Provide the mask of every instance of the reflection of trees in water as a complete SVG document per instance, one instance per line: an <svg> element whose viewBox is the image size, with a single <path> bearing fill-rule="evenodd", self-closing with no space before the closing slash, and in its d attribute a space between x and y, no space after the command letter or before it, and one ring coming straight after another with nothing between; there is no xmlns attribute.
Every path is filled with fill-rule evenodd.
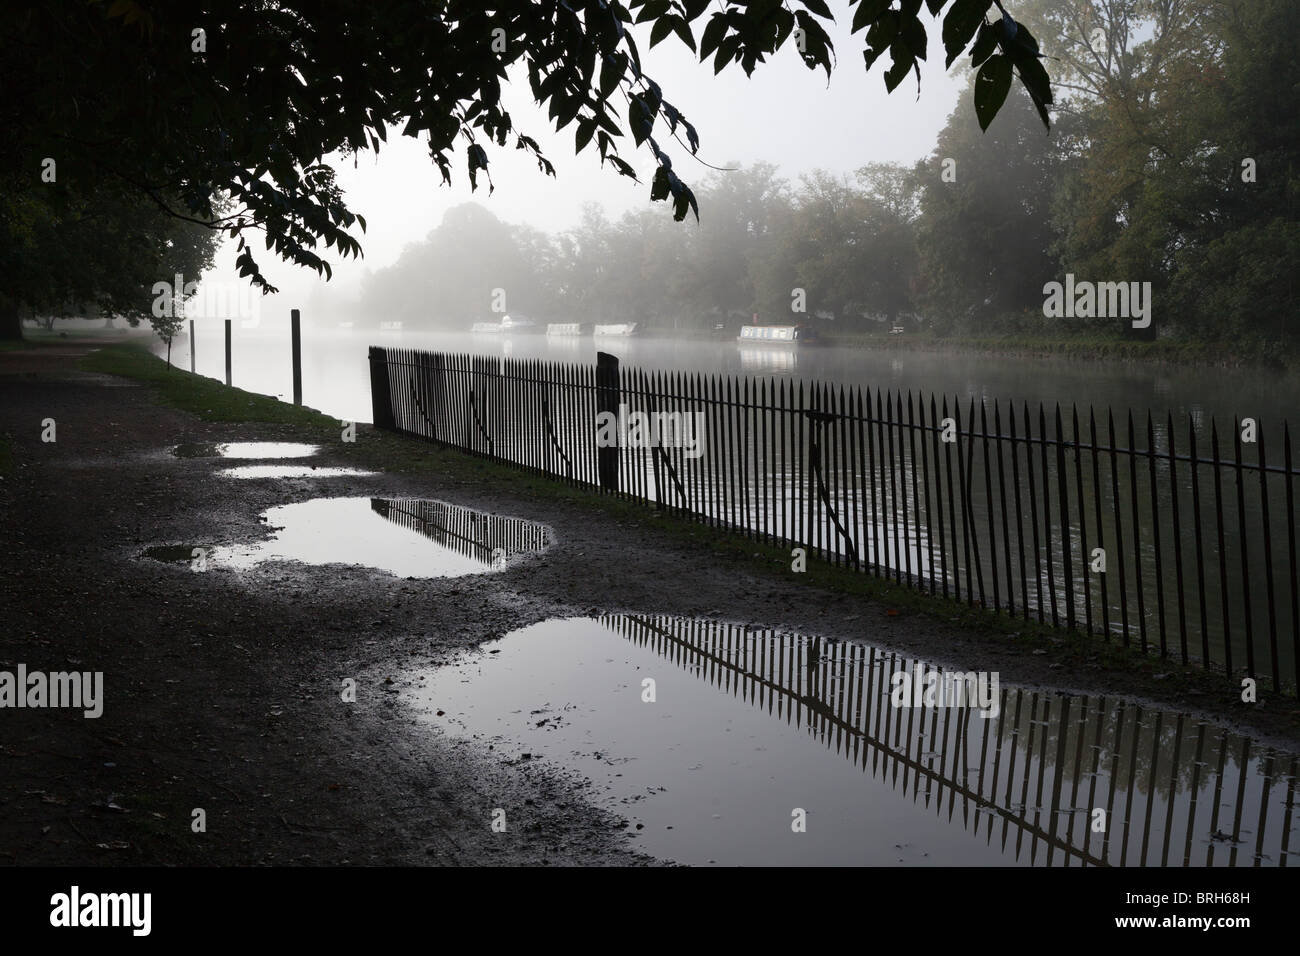
<svg viewBox="0 0 1300 956"><path fill-rule="evenodd" d="M488 514L434 500L371 498L372 510L387 520L414 530L441 545L489 566L517 554L542 550L549 544L546 526L518 518Z"/></svg>
<svg viewBox="0 0 1300 956"><path fill-rule="evenodd" d="M723 690L795 725L903 793L992 842L995 835L1016 860L1049 865L1286 865L1287 856L1300 851L1300 838L1293 842L1298 757L1269 751L1220 727L1116 699L1000 688L998 717L985 718L968 708L893 707L891 675L927 664L863 645L808 639L782 632L664 616L608 615L601 622L627 639L651 649ZM1094 807L1106 811L1106 832L1093 833L1090 824Z"/></svg>

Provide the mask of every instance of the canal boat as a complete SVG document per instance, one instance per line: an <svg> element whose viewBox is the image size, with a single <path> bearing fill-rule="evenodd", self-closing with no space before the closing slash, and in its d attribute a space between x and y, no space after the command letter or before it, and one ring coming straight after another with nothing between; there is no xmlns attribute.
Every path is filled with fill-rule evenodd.
<svg viewBox="0 0 1300 956"><path fill-rule="evenodd" d="M586 323L549 323L546 329L547 337L577 337L590 334L591 326Z"/></svg>
<svg viewBox="0 0 1300 956"><path fill-rule="evenodd" d="M743 346L759 346L772 345L786 347L817 342L816 332L806 324L797 324L793 325L743 325L737 340Z"/></svg>
<svg viewBox="0 0 1300 956"><path fill-rule="evenodd" d="M629 337L638 334L638 323L634 322L628 323L606 324L599 324L594 326L593 333L596 336L606 336Z"/></svg>
<svg viewBox="0 0 1300 956"><path fill-rule="evenodd" d="M504 315L499 329L504 333L515 334L540 334L545 330L531 319L520 317L513 317L509 315Z"/></svg>

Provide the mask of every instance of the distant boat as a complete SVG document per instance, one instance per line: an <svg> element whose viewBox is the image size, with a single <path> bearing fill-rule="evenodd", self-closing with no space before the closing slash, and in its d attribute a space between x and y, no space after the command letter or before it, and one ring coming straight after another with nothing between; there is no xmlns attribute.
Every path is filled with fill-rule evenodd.
<svg viewBox="0 0 1300 956"><path fill-rule="evenodd" d="M351 329L354 325L354 321L341 321L337 323L337 327L341 329Z"/></svg>
<svg viewBox="0 0 1300 956"><path fill-rule="evenodd" d="M613 324L595 325L593 331L594 336L620 336L625 337L637 334L637 322Z"/></svg>
<svg viewBox="0 0 1300 956"><path fill-rule="evenodd" d="M738 341L745 345L776 345L787 346L815 342L816 334L810 327L800 324L783 326L777 325L768 326L748 325L742 326Z"/></svg>
<svg viewBox="0 0 1300 956"><path fill-rule="evenodd" d="M561 337L583 336L590 332L590 326L585 323L551 323L547 325L546 335L550 336Z"/></svg>
<svg viewBox="0 0 1300 956"><path fill-rule="evenodd" d="M472 333L500 333L502 328L500 323L482 322L477 322L472 325L471 330Z"/></svg>
<svg viewBox="0 0 1300 956"><path fill-rule="evenodd" d="M500 325L500 331L511 333L539 333L543 330L533 321L526 318L514 318L507 315L504 316Z"/></svg>

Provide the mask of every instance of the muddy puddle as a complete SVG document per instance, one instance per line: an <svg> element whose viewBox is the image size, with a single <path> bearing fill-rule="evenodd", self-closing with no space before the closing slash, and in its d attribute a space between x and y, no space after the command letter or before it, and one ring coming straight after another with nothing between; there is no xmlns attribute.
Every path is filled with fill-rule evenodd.
<svg viewBox="0 0 1300 956"><path fill-rule="evenodd" d="M195 570L218 568L249 570L268 562L295 562L313 565L349 565L376 569L401 577L452 577L506 569L517 556L546 549L551 538L547 526L513 517L487 514L436 500L357 497L319 498L269 509L263 516L272 536L256 544L204 546L202 555L190 565ZM188 545L145 550L146 556L175 561L192 560Z"/></svg>
<svg viewBox="0 0 1300 956"><path fill-rule="evenodd" d="M287 479L345 477L365 477L379 474L374 471L342 467L318 466L260 465L248 465L218 470L217 476L240 479Z"/></svg>
<svg viewBox="0 0 1300 956"><path fill-rule="evenodd" d="M543 622L483 646L459 663L419 675L409 698L431 725L516 760L538 761L588 780L590 799L627 819L637 845L654 855L692 864L789 865L1163 865L1300 866L1300 813L1296 812L1297 756L1272 750L1213 724L1120 700L1020 689L976 672L961 680L926 663L860 644L830 643L793 634L662 616L613 615Z"/></svg>
<svg viewBox="0 0 1300 956"><path fill-rule="evenodd" d="M146 548L141 555L157 561L170 563L189 562L198 562L202 560L205 549L197 545L165 545Z"/></svg>
<svg viewBox="0 0 1300 956"><path fill-rule="evenodd" d="M221 458L251 460L300 458L313 456L319 452L319 446L305 443L283 442L232 442L228 443L196 442L175 445L171 452L174 457L190 459L201 458Z"/></svg>

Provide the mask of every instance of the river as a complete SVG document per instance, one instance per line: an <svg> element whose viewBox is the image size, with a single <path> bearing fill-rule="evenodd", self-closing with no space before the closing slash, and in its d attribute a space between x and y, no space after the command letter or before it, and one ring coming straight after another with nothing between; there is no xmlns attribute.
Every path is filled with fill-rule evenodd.
<svg viewBox="0 0 1300 956"><path fill-rule="evenodd" d="M1212 415L1222 424L1235 416L1252 418L1278 432L1284 419L1293 414L1300 396L1300 376L1249 369L1210 369L1071 359L1029 359L898 350L879 351L830 347L804 347L801 351L770 346L740 347L734 342L687 339L600 339L600 348L617 356L624 365L705 373L753 374L943 395L1037 403L1123 408L1191 415L1197 422ZM539 335L504 336L466 333L307 328L303 330L304 403L342 420L367 422L371 420L367 351L369 345L469 353L592 364L598 347L592 338L557 339ZM235 386L288 399L292 388L288 324L263 319L256 328L241 328L237 320L232 331L232 375ZM224 379L223 324L202 320L196 323L196 372ZM173 346L173 360L182 368L189 368L189 341L182 335Z"/></svg>

